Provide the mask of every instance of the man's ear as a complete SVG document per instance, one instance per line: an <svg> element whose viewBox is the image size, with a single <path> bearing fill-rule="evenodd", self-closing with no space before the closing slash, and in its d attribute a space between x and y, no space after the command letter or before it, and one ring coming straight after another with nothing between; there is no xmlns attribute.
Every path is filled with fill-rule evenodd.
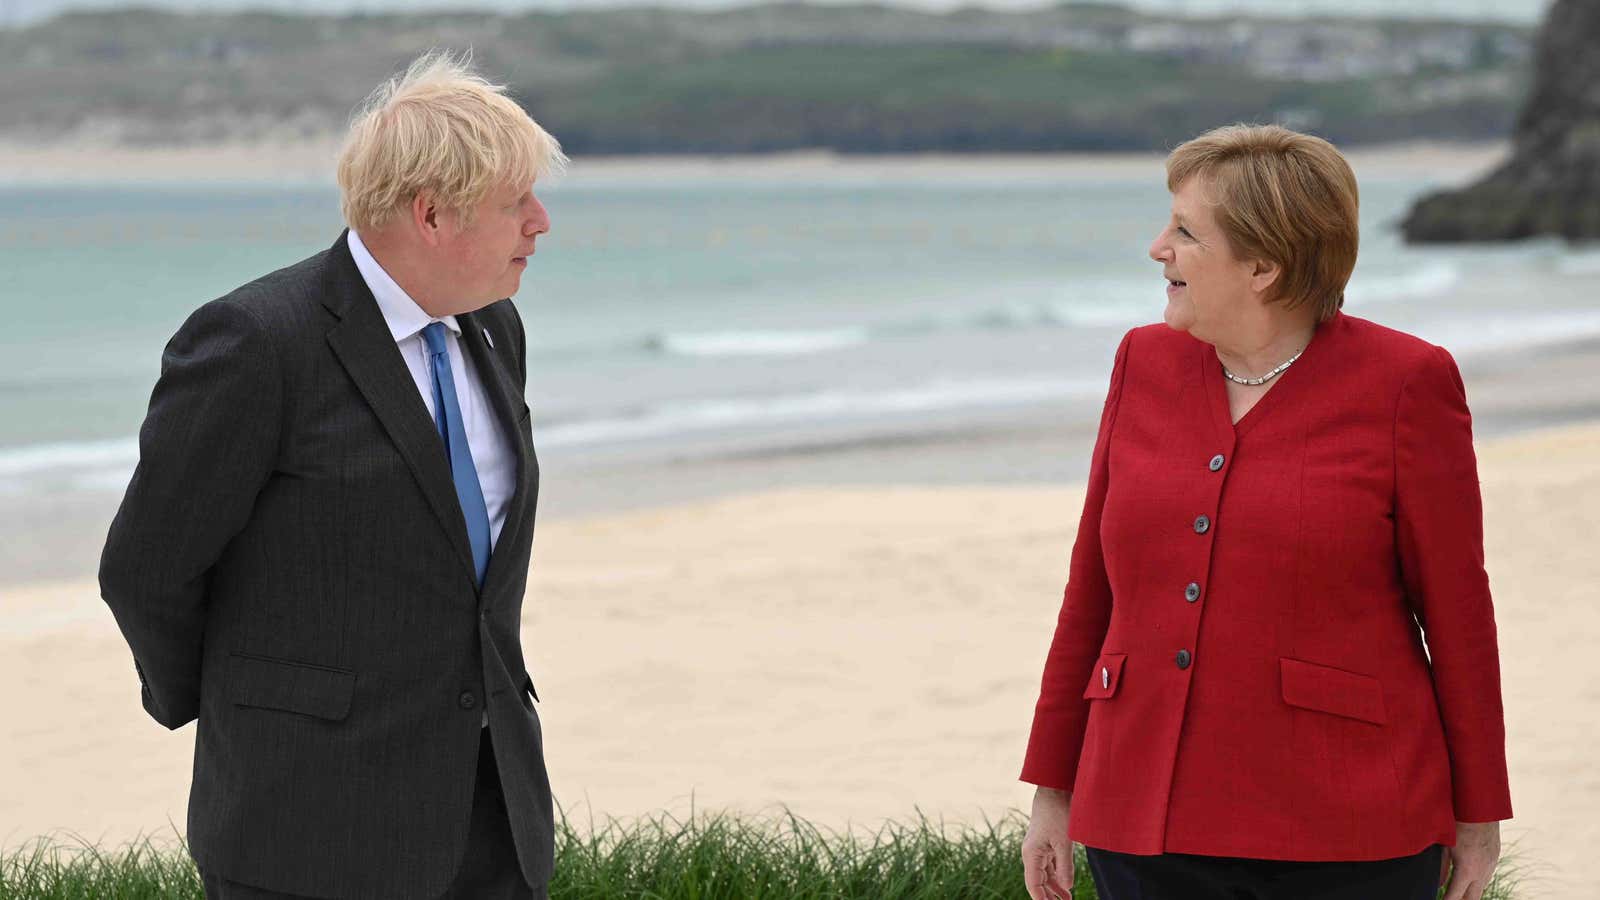
<svg viewBox="0 0 1600 900"><path fill-rule="evenodd" d="M409 210L411 225L418 236L424 243L436 247L442 237L443 224L440 220L440 211L431 192L421 191L413 197Z"/></svg>

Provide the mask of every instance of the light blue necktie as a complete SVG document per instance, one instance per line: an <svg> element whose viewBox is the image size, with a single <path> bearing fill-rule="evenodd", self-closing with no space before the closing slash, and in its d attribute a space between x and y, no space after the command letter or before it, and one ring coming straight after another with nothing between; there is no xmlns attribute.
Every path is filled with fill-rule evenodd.
<svg viewBox="0 0 1600 900"><path fill-rule="evenodd" d="M435 321L424 328L422 334L430 357L436 424L450 463L456 493L464 516L479 585L483 584L491 552L490 527L485 501L468 442L454 383L444 324Z"/></svg>

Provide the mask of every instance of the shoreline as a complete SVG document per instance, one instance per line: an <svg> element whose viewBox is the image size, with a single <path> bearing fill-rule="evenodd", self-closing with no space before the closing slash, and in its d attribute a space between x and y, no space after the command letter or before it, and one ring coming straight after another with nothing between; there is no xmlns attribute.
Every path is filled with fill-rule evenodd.
<svg viewBox="0 0 1600 900"><path fill-rule="evenodd" d="M844 155L817 149L768 154L597 156L575 157L568 173L555 183L658 181L662 176L693 181L716 179L865 177L878 180L1033 178L1089 173L1105 177L1123 175L1138 177L1159 171L1164 153L1045 153ZM322 137L287 143L225 143L183 146L132 146L84 142L31 143L0 138L0 174L0 187L52 187L127 185L214 187L223 184L275 186L332 186L341 138ZM1507 157L1509 141L1485 142L1409 142L1353 146L1345 153L1360 175L1436 177L1441 170L1473 178Z"/></svg>
<svg viewBox="0 0 1600 900"><path fill-rule="evenodd" d="M1062 400L998 409L974 409L898 424L865 421L796 433L780 431L673 439L643 451L607 451L602 446L546 447L539 450L542 480L539 515L543 525L675 504L712 501L782 485L800 487L888 487L898 485L1027 485L1050 489L1085 478L1101 402L1097 396L1089 400ZM1537 434L1553 429L1600 423L1600 340L1587 338L1525 350L1458 355L1478 442ZM123 493L121 483L112 489L0 494L0 590L96 572L100 545Z"/></svg>

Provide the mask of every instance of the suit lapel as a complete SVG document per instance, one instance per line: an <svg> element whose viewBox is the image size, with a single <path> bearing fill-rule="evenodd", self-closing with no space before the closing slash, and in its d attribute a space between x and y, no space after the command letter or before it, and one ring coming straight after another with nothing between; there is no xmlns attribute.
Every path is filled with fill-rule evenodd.
<svg viewBox="0 0 1600 900"><path fill-rule="evenodd" d="M443 445L433 422L376 303L354 263L343 234L331 251L330 283L324 294L324 304L341 319L326 337L335 354L403 457L462 563L464 573L475 583L475 571L468 535Z"/></svg>
<svg viewBox="0 0 1600 900"><path fill-rule="evenodd" d="M517 459L516 485L507 508L505 520L485 577L485 591L498 580L508 576L507 568L516 554L498 552L499 548L513 547L532 518L529 513L535 497L537 470L531 441L519 425L527 407L521 391L498 350L490 348L483 337L484 329L493 327L494 317L481 310L473 313L458 315L456 320L462 325L462 341ZM502 331L498 335L502 342L509 340L511 336Z"/></svg>

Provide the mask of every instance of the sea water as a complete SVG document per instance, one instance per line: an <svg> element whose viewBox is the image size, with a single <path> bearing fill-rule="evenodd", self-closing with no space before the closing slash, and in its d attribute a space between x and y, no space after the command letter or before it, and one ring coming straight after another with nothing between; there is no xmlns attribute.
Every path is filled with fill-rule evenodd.
<svg viewBox="0 0 1600 900"><path fill-rule="evenodd" d="M734 177L633 174L569 178L540 191L553 219L515 297L528 336L529 398L540 453L649 457L729 446L802 444L821 435L912 429L1010 410L1092 416L1103 396L1112 352L1126 328L1160 319L1166 285L1146 250L1169 213L1160 167L1016 168L979 161L903 171L849 164ZM0 186L0 494L121 489L137 458L136 438L166 341L195 307L254 278L330 246L341 232L337 193L330 184ZM1600 334L1600 305L1591 300L1600 254L1545 241L1494 247L1418 248L1403 245L1393 225L1430 181L1400 176L1363 179L1363 247L1345 310L1427 337L1462 355L1521 351Z"/></svg>

